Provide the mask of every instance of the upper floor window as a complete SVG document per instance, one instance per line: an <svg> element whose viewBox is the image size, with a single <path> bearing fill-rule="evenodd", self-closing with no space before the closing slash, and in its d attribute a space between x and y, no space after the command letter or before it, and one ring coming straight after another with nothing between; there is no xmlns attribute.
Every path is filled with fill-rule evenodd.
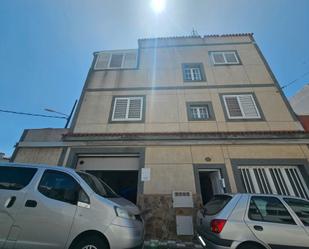
<svg viewBox="0 0 309 249"><path fill-rule="evenodd" d="M236 52L234 51L218 51L214 52L210 52L212 60L214 65L227 65L225 64L231 65L236 64L240 64L240 62Z"/></svg>
<svg viewBox="0 0 309 249"><path fill-rule="evenodd" d="M187 64L183 64L183 73L184 81L205 81L205 77L203 68L203 64L201 63L185 63Z"/></svg>
<svg viewBox="0 0 309 249"><path fill-rule="evenodd" d="M210 102L190 102L188 103L187 104L187 108L188 120L192 121L209 120L213 120L214 118L214 114L212 106Z"/></svg>
<svg viewBox="0 0 309 249"><path fill-rule="evenodd" d="M238 95L224 95L222 96L226 111L227 115L229 119L259 119L262 117L261 116L256 103L253 95L251 94L242 94Z"/></svg>
<svg viewBox="0 0 309 249"><path fill-rule="evenodd" d="M124 96L125 97L114 97L112 108L111 121L143 121L143 117L144 113L143 114L144 103L145 101L143 96L132 96L128 97Z"/></svg>
<svg viewBox="0 0 309 249"><path fill-rule="evenodd" d="M98 53L94 67L95 70L114 69L125 69L136 68L137 64L137 51L135 50L128 50L126 51L104 52Z"/></svg>

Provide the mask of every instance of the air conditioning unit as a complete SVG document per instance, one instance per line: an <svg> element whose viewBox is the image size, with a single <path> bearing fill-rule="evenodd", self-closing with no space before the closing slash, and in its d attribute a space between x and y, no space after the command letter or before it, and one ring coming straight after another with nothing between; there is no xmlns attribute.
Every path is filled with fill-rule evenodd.
<svg viewBox="0 0 309 249"><path fill-rule="evenodd" d="M186 191L173 191L172 197L173 199L173 207L176 208L193 208L193 201L192 192Z"/></svg>

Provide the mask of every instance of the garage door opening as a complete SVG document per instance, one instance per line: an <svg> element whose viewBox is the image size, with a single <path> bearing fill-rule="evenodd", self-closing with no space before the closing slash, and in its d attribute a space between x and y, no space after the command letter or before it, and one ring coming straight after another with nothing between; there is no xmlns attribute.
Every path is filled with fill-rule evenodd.
<svg viewBox="0 0 309 249"><path fill-rule="evenodd" d="M138 187L139 163L139 157L135 154L122 155L117 154L109 155L95 155L79 155L76 167L79 170L85 171L91 173L101 179L105 182L119 195L129 200L135 204L137 200Z"/></svg>
<svg viewBox="0 0 309 249"><path fill-rule="evenodd" d="M87 170L86 172L90 173L96 176L101 179L106 183L119 195L129 200L134 203L136 203L137 199L138 174L138 171L100 171L94 170L96 171Z"/></svg>

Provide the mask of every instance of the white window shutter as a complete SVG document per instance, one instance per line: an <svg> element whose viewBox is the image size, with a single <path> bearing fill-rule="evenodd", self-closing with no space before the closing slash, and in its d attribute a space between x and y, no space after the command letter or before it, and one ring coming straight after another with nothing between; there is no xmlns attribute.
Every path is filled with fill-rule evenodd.
<svg viewBox="0 0 309 249"><path fill-rule="evenodd" d="M217 52L212 54L214 62L214 64L224 64L225 62L224 58L223 53L219 53Z"/></svg>
<svg viewBox="0 0 309 249"><path fill-rule="evenodd" d="M126 53L125 56L123 67L124 68L135 68L137 65L137 54L134 52L129 52L131 53Z"/></svg>
<svg viewBox="0 0 309 249"><path fill-rule="evenodd" d="M226 62L230 64L237 64L238 62L238 60L235 53L233 52L226 52L225 54Z"/></svg>
<svg viewBox="0 0 309 249"><path fill-rule="evenodd" d="M95 69L104 69L108 68L109 58L110 60L110 54L108 53L99 53L97 56L96 62L94 68Z"/></svg>
<svg viewBox="0 0 309 249"><path fill-rule="evenodd" d="M129 99L127 98L116 98L114 104L114 108L112 120L125 120L126 118L127 108Z"/></svg>
<svg viewBox="0 0 309 249"><path fill-rule="evenodd" d="M252 95L239 95L239 101L242 108L244 118L259 118L260 116L260 115L257 108Z"/></svg>
<svg viewBox="0 0 309 249"><path fill-rule="evenodd" d="M224 97L228 113L229 113L230 118L240 117L241 119L242 115L241 108L238 102L237 96L226 96Z"/></svg>
<svg viewBox="0 0 309 249"><path fill-rule="evenodd" d="M129 106L128 119L136 119L140 120L142 117L142 105L143 99L141 98L132 98L131 100L130 98Z"/></svg>

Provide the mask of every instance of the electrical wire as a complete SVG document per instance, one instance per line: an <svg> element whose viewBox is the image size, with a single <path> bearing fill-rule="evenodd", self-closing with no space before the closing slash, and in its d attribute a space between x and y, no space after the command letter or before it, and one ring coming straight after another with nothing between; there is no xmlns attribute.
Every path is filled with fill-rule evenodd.
<svg viewBox="0 0 309 249"><path fill-rule="evenodd" d="M294 80L288 83L281 87L281 89L283 89L291 85L302 78L307 75L309 75L309 71L308 71L302 75Z"/></svg>
<svg viewBox="0 0 309 249"><path fill-rule="evenodd" d="M6 110L0 109L0 112L7 113L22 115L35 116L40 117L51 118L66 119L67 119L67 117L55 116L50 115L38 114L31 113L21 112Z"/></svg>

